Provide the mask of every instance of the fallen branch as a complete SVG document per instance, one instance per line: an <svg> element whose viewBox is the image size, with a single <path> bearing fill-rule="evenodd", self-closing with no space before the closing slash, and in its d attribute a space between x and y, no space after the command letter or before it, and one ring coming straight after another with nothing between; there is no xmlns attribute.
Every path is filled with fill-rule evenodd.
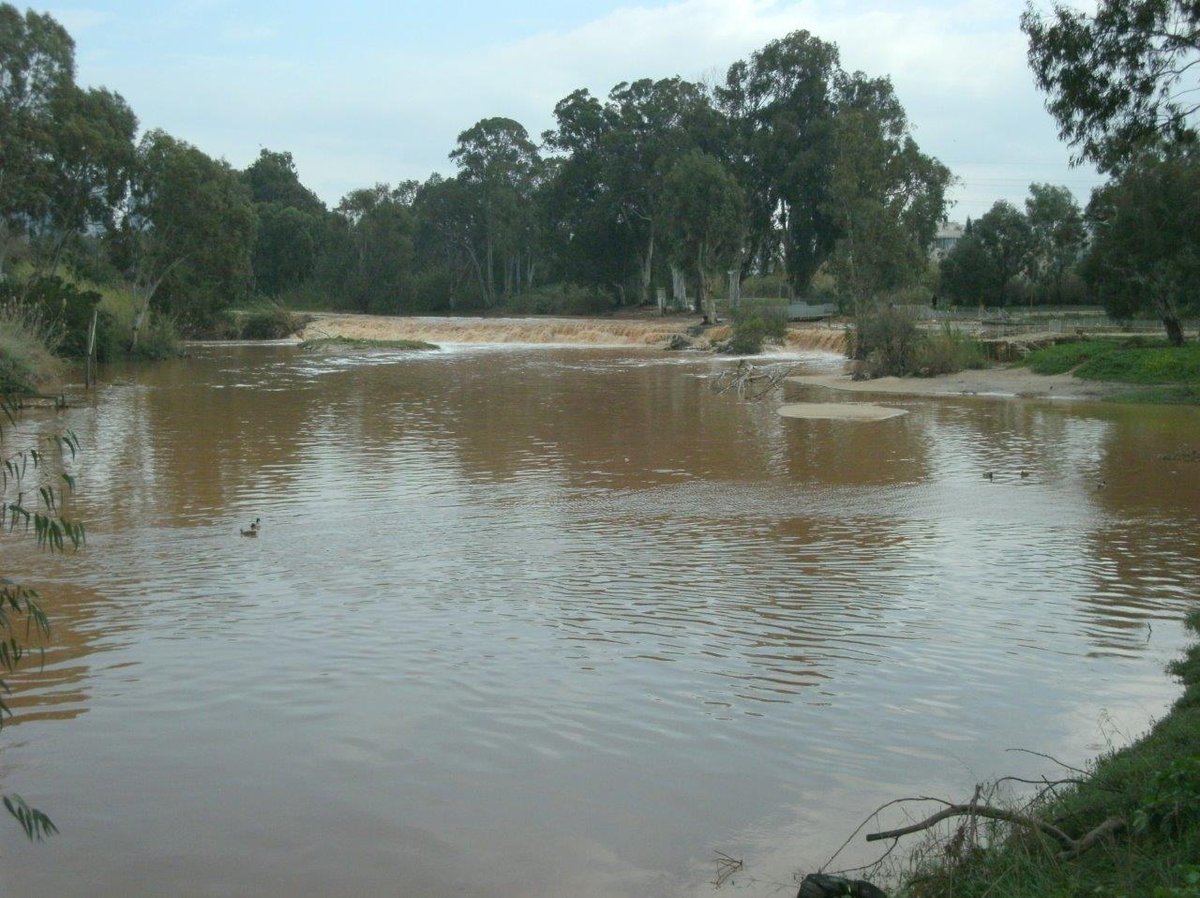
<svg viewBox="0 0 1200 898"><path fill-rule="evenodd" d="M739 361L735 368L722 371L713 383L713 390L719 394L735 389L739 398L761 399L780 385L785 378L792 372L794 366L790 365L777 366L767 369L759 369L744 359Z"/></svg>
<svg viewBox="0 0 1200 898"><path fill-rule="evenodd" d="M947 819L962 816L980 817L997 820L1021 826L1048 835L1063 848L1058 857L1063 860L1073 858L1092 847L1104 837L1115 833L1125 827L1126 821L1120 817L1109 818L1079 839L1075 839L1054 825L1040 819L993 806L972 803L968 804L952 804L918 823L897 829L868 834L865 840L869 842L896 838L926 830Z"/></svg>

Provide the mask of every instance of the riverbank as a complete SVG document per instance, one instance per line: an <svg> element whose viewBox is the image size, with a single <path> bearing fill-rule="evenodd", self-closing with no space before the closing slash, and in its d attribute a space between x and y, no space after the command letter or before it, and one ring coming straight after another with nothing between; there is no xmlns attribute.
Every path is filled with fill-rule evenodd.
<svg viewBox="0 0 1200 898"><path fill-rule="evenodd" d="M1168 670L1183 682L1184 693L1144 737L1126 747L1099 758L1089 770L1063 770L1064 787L1044 789L1041 800L1018 811L1025 821L1006 825L1006 834L978 822L957 830L939 851L930 851L901 884L896 894L902 898L1040 898L1047 896L1093 895L1108 898L1198 898L1200 894L1200 643L1194 641L1182 659L1173 663ZM1194 611L1186 622L1193 634L1200 634L1200 611Z"/></svg>

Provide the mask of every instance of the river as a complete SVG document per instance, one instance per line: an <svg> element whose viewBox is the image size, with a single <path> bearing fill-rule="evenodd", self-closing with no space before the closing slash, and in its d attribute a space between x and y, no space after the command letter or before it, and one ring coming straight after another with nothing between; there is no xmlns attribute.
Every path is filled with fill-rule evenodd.
<svg viewBox="0 0 1200 898"><path fill-rule="evenodd" d="M724 888L755 896L794 892L794 873L820 866L877 804L913 793L965 799L985 777L1054 774L1055 765L1018 747L1077 763L1142 731L1178 694L1162 669L1186 641L1179 622L1200 581L1200 463L1171 457L1200 440L1197 409L999 399L875 397L908 414L880 422L782 419L776 398L754 403L710 389L725 360L624 346L451 345L436 353L367 350L315 353L288 346L197 347L190 358L110 372L92 401L23 422L16 434L70 427L82 443L73 513L89 525L86 548L54 558L6 537L6 566L40 586L55 630L43 667L16 678L15 717L0 733L0 783L49 813L62 835L30 846L11 823L4 841L4 894L73 896L712 896L717 850L746 863ZM829 355L800 354L807 370L829 370ZM834 867L874 856L857 841ZM258 539L238 536L253 518L263 519ZM787 399L818 396L789 385Z"/></svg>

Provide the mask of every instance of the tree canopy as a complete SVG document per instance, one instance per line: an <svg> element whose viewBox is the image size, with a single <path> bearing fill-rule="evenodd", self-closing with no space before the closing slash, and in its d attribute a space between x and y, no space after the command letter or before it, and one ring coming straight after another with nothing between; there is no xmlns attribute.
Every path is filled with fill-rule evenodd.
<svg viewBox="0 0 1200 898"><path fill-rule="evenodd" d="M1118 171L1148 147L1195 144L1200 111L1200 5L1192 0L1100 0L1093 15L1059 5L1045 16L1030 3L1020 21L1029 39L1029 60L1040 87L1049 94L1048 107L1059 123L1062 138L1076 148L1076 161L1093 161L1104 171Z"/></svg>

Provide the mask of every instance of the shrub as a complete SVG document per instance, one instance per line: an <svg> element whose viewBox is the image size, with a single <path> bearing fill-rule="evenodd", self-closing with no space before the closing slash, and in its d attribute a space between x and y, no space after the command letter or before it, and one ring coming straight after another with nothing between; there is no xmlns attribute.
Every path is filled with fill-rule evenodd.
<svg viewBox="0 0 1200 898"><path fill-rule="evenodd" d="M922 338L912 314L903 309L891 306L885 306L859 315L847 333L847 354L853 359L864 362L865 372L869 377L902 376L915 370L914 366L917 348Z"/></svg>
<svg viewBox="0 0 1200 898"><path fill-rule="evenodd" d="M35 392L38 385L52 379L59 373L60 364L47 344L43 327L34 312L10 300L6 302L0 302L0 394Z"/></svg>
<svg viewBox="0 0 1200 898"><path fill-rule="evenodd" d="M279 304L271 302L240 312L233 315L237 338L249 340L271 340L284 339L299 332L312 318L292 312Z"/></svg>
<svg viewBox="0 0 1200 898"><path fill-rule="evenodd" d="M981 344L955 328L945 324L940 332L926 335L918 342L913 355L910 373L920 376L933 376L952 373L965 369L980 369L986 366L986 358Z"/></svg>
<svg viewBox="0 0 1200 898"><path fill-rule="evenodd" d="M744 300L733 313L733 329L726 347L727 352L739 355L749 355L761 353L766 342L781 342L786 338L787 316L787 306L781 302Z"/></svg>

